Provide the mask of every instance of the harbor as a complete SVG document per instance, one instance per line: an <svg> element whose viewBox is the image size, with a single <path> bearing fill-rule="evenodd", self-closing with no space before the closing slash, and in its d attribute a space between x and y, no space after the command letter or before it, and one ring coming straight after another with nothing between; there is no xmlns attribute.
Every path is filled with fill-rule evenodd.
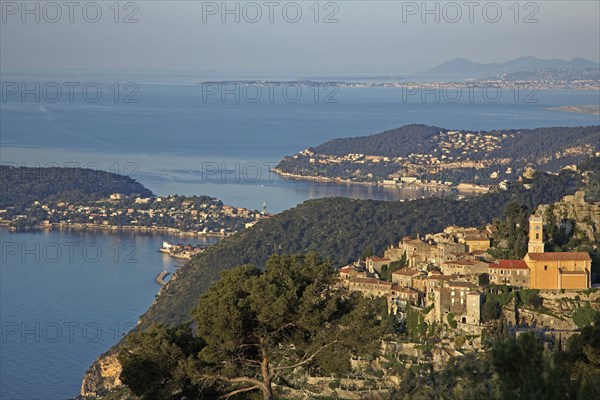
<svg viewBox="0 0 600 400"><path fill-rule="evenodd" d="M162 286L166 285L168 281L165 280L171 273L167 271L161 271L156 278L156 282Z"/></svg>
<svg viewBox="0 0 600 400"><path fill-rule="evenodd" d="M191 260L194 255L201 253L207 248L201 245L193 246L190 244L173 244L167 241L163 241L162 246L159 251L168 255L175 258L187 260Z"/></svg>

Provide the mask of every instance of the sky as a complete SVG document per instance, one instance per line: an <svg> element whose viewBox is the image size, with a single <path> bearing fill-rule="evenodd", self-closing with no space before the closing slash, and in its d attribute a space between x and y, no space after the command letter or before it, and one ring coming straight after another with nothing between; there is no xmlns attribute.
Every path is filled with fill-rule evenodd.
<svg viewBox="0 0 600 400"><path fill-rule="evenodd" d="M122 70L142 72L171 71L198 73L240 73L261 75L295 73L307 76L322 74L406 74L420 71L456 57L466 58L479 62L502 62L521 56L568 59L582 57L596 62L600 61L600 1L476 1L472 2L350 1L258 1L254 2L222 1L121 1L116 8L114 0L74 1L67 7L63 1L2 1L0 32L0 71L45 70Z"/></svg>

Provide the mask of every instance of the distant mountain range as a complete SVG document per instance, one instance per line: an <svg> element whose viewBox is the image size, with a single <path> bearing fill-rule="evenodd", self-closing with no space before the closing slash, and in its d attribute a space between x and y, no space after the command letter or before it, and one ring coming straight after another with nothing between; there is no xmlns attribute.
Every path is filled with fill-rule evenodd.
<svg viewBox="0 0 600 400"><path fill-rule="evenodd" d="M527 56L517 58L513 60L502 63L479 63L463 58L456 58L445 62L435 67L425 70L420 74L427 76L448 79L479 79L499 76L527 71L533 71L543 69L572 69L579 70L600 68L600 64L594 62L583 58L573 58L572 60L550 59L541 59L531 56Z"/></svg>

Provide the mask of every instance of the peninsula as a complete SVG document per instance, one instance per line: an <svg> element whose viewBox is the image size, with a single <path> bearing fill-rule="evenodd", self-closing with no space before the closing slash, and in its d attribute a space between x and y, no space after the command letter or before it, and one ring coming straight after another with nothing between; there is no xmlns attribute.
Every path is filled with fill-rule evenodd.
<svg viewBox="0 0 600 400"><path fill-rule="evenodd" d="M252 225L262 218L269 217L266 213L223 204L220 200L207 196L183 196L177 195L157 196L137 182L125 176L98 171L75 168L57 168L49 169L1 166L3 198L0 202L0 224L9 227L11 231L50 229L98 229L116 231L154 232L186 236L227 236Z"/></svg>
<svg viewBox="0 0 600 400"><path fill-rule="evenodd" d="M453 130L423 125L408 125L369 136L335 139L283 158L273 171L290 178L381 185L393 187L424 187L440 190L454 189L470 191L484 192L492 188L506 189L507 183L522 175L530 175L534 169L555 173L565 168L575 168L575 164L590 156L600 154L600 126L574 127L562 127L487 131Z"/></svg>

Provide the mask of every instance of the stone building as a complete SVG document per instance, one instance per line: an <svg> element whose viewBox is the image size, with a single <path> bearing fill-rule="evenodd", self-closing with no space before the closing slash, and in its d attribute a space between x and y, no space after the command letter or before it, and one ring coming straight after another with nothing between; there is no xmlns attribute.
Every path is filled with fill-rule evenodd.
<svg viewBox="0 0 600 400"><path fill-rule="evenodd" d="M409 265L408 266L413 268L421 265L430 263L435 257L435 245L432 243L426 242L418 238L404 237L399 246L402 254L406 253Z"/></svg>
<svg viewBox="0 0 600 400"><path fill-rule="evenodd" d="M389 265L392 260L386 257L382 258L382 257L373 256L366 259L366 264L367 270L371 273L380 273L381 271L381 267L384 265Z"/></svg>
<svg viewBox="0 0 600 400"><path fill-rule="evenodd" d="M392 282L396 283L400 287L415 287L415 286L413 281L415 277L426 275L424 273L416 269L412 268L405 268L392 272Z"/></svg>
<svg viewBox="0 0 600 400"><path fill-rule="evenodd" d="M481 261L474 259L459 259L455 261L450 261L446 262L441 265L441 270L444 275L451 275L455 274L464 275L477 275L485 273L488 273L490 264L486 262Z"/></svg>
<svg viewBox="0 0 600 400"><path fill-rule="evenodd" d="M468 247L468 252L472 252L480 250L487 251L490 247L490 239L485 235L478 232L476 233L471 233L466 235L461 239L461 243L463 243Z"/></svg>
<svg viewBox="0 0 600 400"><path fill-rule="evenodd" d="M516 287L525 288L529 288L530 284L530 270L524 260L498 260L498 262L489 266L489 281L494 284L501 285L505 284Z"/></svg>
<svg viewBox="0 0 600 400"><path fill-rule="evenodd" d="M446 322L448 314L452 314L457 322L474 325L479 325L481 318L481 308L483 301L483 294L478 291L478 286L468 282L448 282L447 286L434 288L434 303L436 320L439 322Z"/></svg>
<svg viewBox="0 0 600 400"><path fill-rule="evenodd" d="M398 261L406 254L408 266L412 268L425 267L430 265L441 267L443 263L456 260L468 254L470 243L473 251L489 248L489 240L485 235L481 238L482 244L473 244L479 241L480 231L475 228L471 228L453 227L454 229L439 233L426 235L424 240L420 238L404 237L397 246L391 246L385 250L384 256L392 261ZM475 242L465 242L465 237L472 237Z"/></svg>
<svg viewBox="0 0 600 400"><path fill-rule="evenodd" d="M340 269L339 272L340 278L342 281L346 281L352 278L361 277L367 277L367 272L365 268L359 263L355 263L346 266Z"/></svg>
<svg viewBox="0 0 600 400"><path fill-rule="evenodd" d="M362 293L366 296L375 297L390 297L393 284L392 282L382 281L375 278L362 278L358 277L356 278L352 278L347 281L347 285L350 291L357 291Z"/></svg>

